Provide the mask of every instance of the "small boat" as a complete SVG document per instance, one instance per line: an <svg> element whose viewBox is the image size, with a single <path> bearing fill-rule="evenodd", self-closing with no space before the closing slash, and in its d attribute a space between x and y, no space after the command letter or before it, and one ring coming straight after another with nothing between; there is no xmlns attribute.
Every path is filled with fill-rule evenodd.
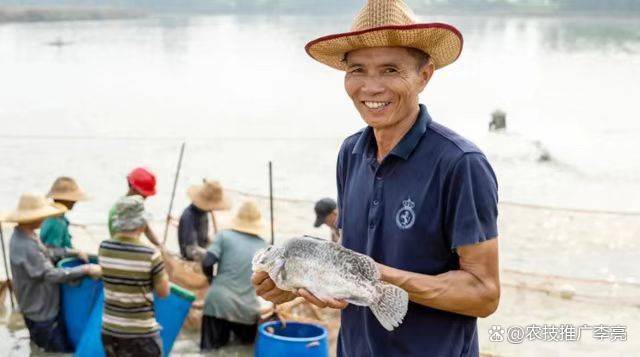
<svg viewBox="0 0 640 357"><path fill-rule="evenodd" d="M67 46L72 44L74 42L66 41L62 40L59 36L56 40L46 43L51 46L58 47L62 47Z"/></svg>

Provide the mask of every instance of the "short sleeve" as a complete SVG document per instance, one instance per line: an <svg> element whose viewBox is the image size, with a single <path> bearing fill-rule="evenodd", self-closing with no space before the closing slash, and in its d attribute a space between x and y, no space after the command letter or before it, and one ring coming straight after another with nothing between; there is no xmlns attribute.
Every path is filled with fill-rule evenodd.
<svg viewBox="0 0 640 357"><path fill-rule="evenodd" d="M165 269L164 259L163 261L162 255L159 251L155 251L151 259L151 267L152 265L151 273L152 279L154 284L168 276Z"/></svg>
<svg viewBox="0 0 640 357"><path fill-rule="evenodd" d="M221 260L223 252L223 243L224 237L223 233L219 233L215 238L212 244L209 246L208 251L215 255L216 258L217 256L218 261Z"/></svg>
<svg viewBox="0 0 640 357"><path fill-rule="evenodd" d="M345 159L344 157L347 150L345 143L343 143L339 152L336 169L337 191L338 195L337 200L338 216L337 221L337 225L338 229L342 229L343 225L343 218L342 209L343 201L344 187L346 179Z"/></svg>
<svg viewBox="0 0 640 357"><path fill-rule="evenodd" d="M497 206L498 200L498 189L497 180L493 171L485 156L480 153L467 153L460 158L451 170L447 182L446 196L445 231L452 250L460 246L476 244L498 236L497 222L498 210Z"/></svg>

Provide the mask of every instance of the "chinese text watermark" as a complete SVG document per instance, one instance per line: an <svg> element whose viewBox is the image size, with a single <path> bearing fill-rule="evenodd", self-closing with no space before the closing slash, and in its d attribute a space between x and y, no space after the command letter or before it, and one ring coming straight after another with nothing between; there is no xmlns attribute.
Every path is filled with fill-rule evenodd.
<svg viewBox="0 0 640 357"><path fill-rule="evenodd" d="M627 326L619 325L587 325L559 324L561 325L545 324L540 325L534 324L530 325L522 326L515 325L504 328L500 325L493 325L489 330L489 340L492 342L507 342L513 344L519 344L531 341L556 342L577 342L586 334L590 335L593 339L600 341L627 341Z"/></svg>

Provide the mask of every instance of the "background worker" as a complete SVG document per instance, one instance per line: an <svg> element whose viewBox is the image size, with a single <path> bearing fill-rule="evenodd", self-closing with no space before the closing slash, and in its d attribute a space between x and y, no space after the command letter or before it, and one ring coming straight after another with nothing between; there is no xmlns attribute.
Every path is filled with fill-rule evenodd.
<svg viewBox="0 0 640 357"><path fill-rule="evenodd" d="M55 256L56 252L65 252L61 250L53 251L44 246L37 236L36 231L41 225L44 219L53 216L62 214L64 209L51 203L44 197L31 194L22 194L17 209L4 216L2 220L17 223L9 244L11 268L16 297L26 325L29 331L30 339L34 344L48 352L72 352L72 348L68 340L64 323L59 313L60 309L60 291L59 284L71 281L86 275L96 278L100 276L101 272L100 266L93 264L86 264L71 268L55 268L51 261L62 257Z"/></svg>
<svg viewBox="0 0 640 357"><path fill-rule="evenodd" d="M127 176L128 190L126 196L138 195L145 199L156 194L156 178L154 174L145 168L138 167L132 170ZM148 240L157 247L162 248L162 245L157 237L149 225L146 225L144 233ZM113 220L115 216L115 204L109 212L109 216L108 223L110 235L113 237L115 232L113 228Z"/></svg>
<svg viewBox="0 0 640 357"><path fill-rule="evenodd" d="M188 190L188 195L192 203L185 208L180 218L178 229L178 239L181 255L184 259L192 261L192 260L201 261L206 253L206 248L210 246L209 231L209 223L208 214L210 211L215 222L214 210L229 210L230 204L225 196L221 185L216 181L210 181L205 179L201 185L197 185L191 186Z"/></svg>
<svg viewBox="0 0 640 357"><path fill-rule="evenodd" d="M316 219L314 223L314 227L319 227L324 224L330 228L331 232L331 240L336 243L340 243L340 232L337 226L338 218L338 211L337 204L335 200L331 198L324 198L318 201L317 201L314 208L316 216Z"/></svg>
<svg viewBox="0 0 640 357"><path fill-rule="evenodd" d="M240 207L236 215L231 222L231 229L223 231L216 236L203 261L203 267L213 267L217 262L218 266L217 274L205 297L201 334L201 350L205 351L219 348L227 344L230 338L231 332L243 343L254 343L259 315L259 303L254 289L251 283L252 261L254 254L260 249L266 247L267 243L263 240L264 224L260 210L254 201L246 201Z"/></svg>
<svg viewBox="0 0 640 357"><path fill-rule="evenodd" d="M40 239L46 246L52 249L66 249L68 254L75 254L84 261L88 261L87 254L81 251L73 249L72 238L69 229L70 224L64 212L61 215L50 217L43 222L40 231ZM77 202L89 199L84 192L77 184L73 178L63 176L57 178L54 182L47 196L52 199L58 205L62 207L67 211L72 210Z"/></svg>
<svg viewBox="0 0 640 357"><path fill-rule="evenodd" d="M154 291L161 297L169 296L170 288L161 253L155 249L142 243L139 238L147 227L147 217L144 207L144 198L138 195L122 197L115 205L115 212L112 223L115 234L108 240L101 243L99 251L99 261L103 271L104 293L104 308L102 324L102 339L106 355L110 357L120 356L157 357L162 356L162 343L159 333L160 327L155 318L154 305Z"/></svg>

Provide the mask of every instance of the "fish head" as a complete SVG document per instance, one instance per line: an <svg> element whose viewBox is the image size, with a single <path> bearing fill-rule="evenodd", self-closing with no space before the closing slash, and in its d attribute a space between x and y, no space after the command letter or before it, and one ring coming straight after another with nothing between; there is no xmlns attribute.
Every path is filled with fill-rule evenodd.
<svg viewBox="0 0 640 357"><path fill-rule="evenodd" d="M284 249L280 247L270 246L268 247L257 251L253 258L252 263L252 270L255 272L263 271L267 272L271 276L275 276L284 264Z"/></svg>

